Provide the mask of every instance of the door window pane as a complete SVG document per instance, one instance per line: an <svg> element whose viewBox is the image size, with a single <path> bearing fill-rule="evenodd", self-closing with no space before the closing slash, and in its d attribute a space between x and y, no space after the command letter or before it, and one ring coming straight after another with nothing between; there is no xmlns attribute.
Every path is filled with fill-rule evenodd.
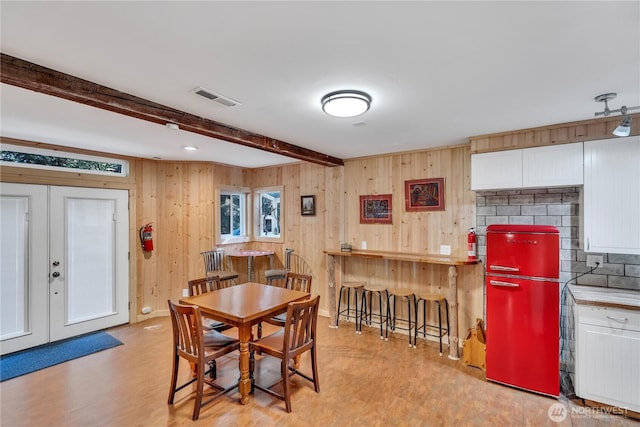
<svg viewBox="0 0 640 427"><path fill-rule="evenodd" d="M115 312L115 272L113 267L115 263L115 200L83 199L68 198L66 203L67 215L66 261L68 318L67 323L74 323L102 317Z"/></svg>
<svg viewBox="0 0 640 427"><path fill-rule="evenodd" d="M29 331L28 318L28 299L27 290L28 280L26 266L28 253L26 249L28 240L27 213L28 201L27 197L12 197L6 196L1 198L0 207L0 246L1 256L0 281L1 285L0 296L1 303L0 312L0 339L2 340L22 335Z"/></svg>

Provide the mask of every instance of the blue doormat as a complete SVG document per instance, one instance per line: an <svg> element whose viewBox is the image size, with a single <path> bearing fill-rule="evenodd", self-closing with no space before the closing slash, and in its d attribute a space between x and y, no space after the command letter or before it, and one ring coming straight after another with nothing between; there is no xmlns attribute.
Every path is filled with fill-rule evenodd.
<svg viewBox="0 0 640 427"><path fill-rule="evenodd" d="M83 335L17 352L0 357L0 382L52 366L120 345L122 345L122 342L103 331L99 331L94 333Z"/></svg>

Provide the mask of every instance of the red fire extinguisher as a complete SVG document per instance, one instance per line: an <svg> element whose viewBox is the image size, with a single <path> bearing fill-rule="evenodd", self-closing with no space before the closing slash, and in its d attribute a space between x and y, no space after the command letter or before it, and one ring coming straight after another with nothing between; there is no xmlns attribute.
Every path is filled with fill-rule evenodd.
<svg viewBox="0 0 640 427"><path fill-rule="evenodd" d="M149 223L139 229L140 239L143 251L149 252L153 251L153 238L152 233L153 231L151 223Z"/></svg>
<svg viewBox="0 0 640 427"><path fill-rule="evenodd" d="M476 234L474 228L470 228L468 234L468 260L476 260L477 258Z"/></svg>

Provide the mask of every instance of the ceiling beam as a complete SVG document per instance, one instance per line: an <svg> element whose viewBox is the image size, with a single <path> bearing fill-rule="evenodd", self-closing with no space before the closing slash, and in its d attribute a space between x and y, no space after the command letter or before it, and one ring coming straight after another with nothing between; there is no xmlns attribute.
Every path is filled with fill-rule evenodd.
<svg viewBox="0 0 640 427"><path fill-rule="evenodd" d="M16 58L2 53L0 78L3 83L61 98L163 125L168 122L178 124L180 129L217 139L277 154L326 166L340 166L344 164L343 160L266 136L239 129L169 107L73 76Z"/></svg>

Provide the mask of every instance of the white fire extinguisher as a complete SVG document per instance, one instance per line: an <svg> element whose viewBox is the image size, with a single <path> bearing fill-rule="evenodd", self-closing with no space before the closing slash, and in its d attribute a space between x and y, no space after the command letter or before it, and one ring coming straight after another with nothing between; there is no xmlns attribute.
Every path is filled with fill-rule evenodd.
<svg viewBox="0 0 640 427"><path fill-rule="evenodd" d="M476 234L474 228L470 228L468 234L468 260L475 260L477 259L477 255Z"/></svg>
<svg viewBox="0 0 640 427"><path fill-rule="evenodd" d="M153 251L153 238L152 233L153 231L151 223L149 223L139 229L140 239L143 251L149 252Z"/></svg>

